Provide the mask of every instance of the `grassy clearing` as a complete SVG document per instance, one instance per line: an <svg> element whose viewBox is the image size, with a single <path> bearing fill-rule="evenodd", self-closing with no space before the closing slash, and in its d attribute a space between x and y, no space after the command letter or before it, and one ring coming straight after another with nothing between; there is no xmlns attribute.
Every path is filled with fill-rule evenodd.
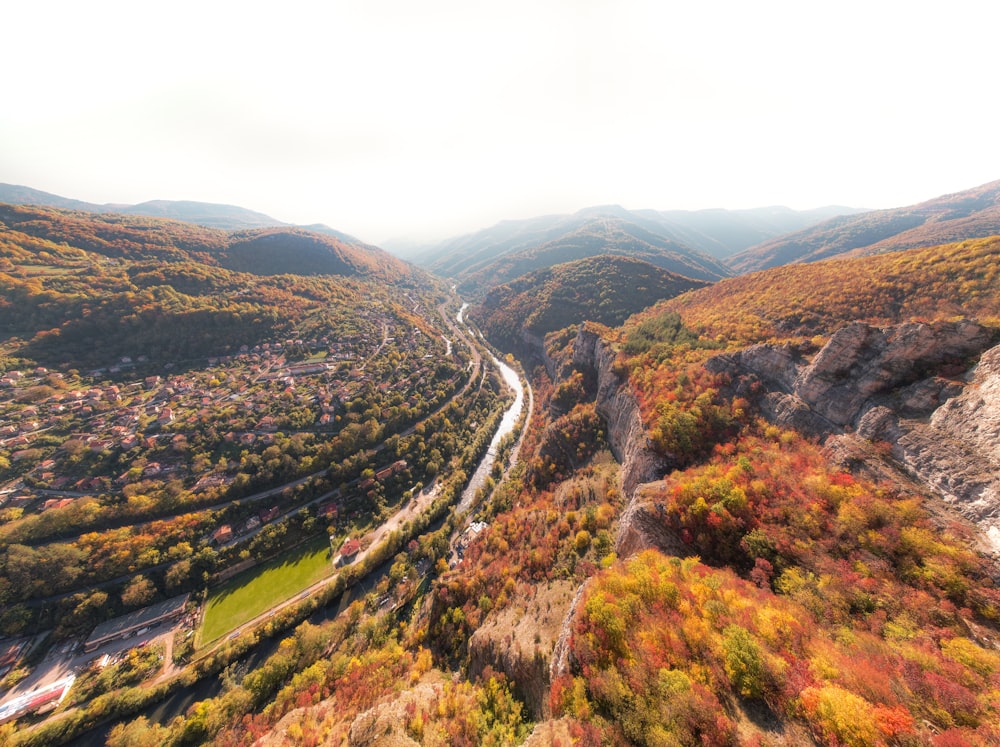
<svg viewBox="0 0 1000 747"><path fill-rule="evenodd" d="M207 603L200 635L200 644L209 643L231 632L236 628L276 605L292 597L328 575L332 570L329 545L323 538L318 538L267 563L249 570L211 592Z"/></svg>
<svg viewBox="0 0 1000 747"><path fill-rule="evenodd" d="M64 276L78 272L80 268L75 266L31 265L33 264L20 264L16 266L16 271L25 277L54 276Z"/></svg>

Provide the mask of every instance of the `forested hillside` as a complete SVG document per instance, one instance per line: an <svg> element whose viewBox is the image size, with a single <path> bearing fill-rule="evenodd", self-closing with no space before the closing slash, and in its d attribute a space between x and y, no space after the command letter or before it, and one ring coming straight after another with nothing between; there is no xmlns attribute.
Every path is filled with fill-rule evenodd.
<svg viewBox="0 0 1000 747"><path fill-rule="evenodd" d="M91 252L113 259L146 259L164 262L185 260L266 274L335 275L371 277L390 282L406 281L415 277L413 268L376 247L352 243L329 233L317 233L293 227L266 228L229 232L178 221L114 214L98 214L30 206L0 205L0 219L9 244L46 242Z"/></svg>
<svg viewBox="0 0 1000 747"><path fill-rule="evenodd" d="M719 338L733 344L749 344L768 340L829 333L832 327L859 320L884 325L907 319L937 319L960 315L973 316L995 324L1000 314L1000 237L991 237L942 246L811 264L794 264L733 278L665 303L663 309L680 313L688 324L708 338Z"/></svg>
<svg viewBox="0 0 1000 747"><path fill-rule="evenodd" d="M334 238L297 229L266 229L250 232L229 233L171 221L0 205L0 326L5 354L55 366L96 367L111 365L123 357L178 361L234 351L291 332L292 320L323 312L323 306L340 303L346 308L355 307L367 292L364 281L396 282L412 288L422 282L419 272L378 250L348 245Z"/></svg>
<svg viewBox="0 0 1000 747"><path fill-rule="evenodd" d="M592 321L611 326L620 325L627 317L659 301L706 284L671 273L639 260L611 255L604 255L557 265L525 275L507 284L492 289L479 307L474 310L473 316L486 336L505 351L523 346L522 334L526 332L540 339L547 334L584 321Z"/></svg>

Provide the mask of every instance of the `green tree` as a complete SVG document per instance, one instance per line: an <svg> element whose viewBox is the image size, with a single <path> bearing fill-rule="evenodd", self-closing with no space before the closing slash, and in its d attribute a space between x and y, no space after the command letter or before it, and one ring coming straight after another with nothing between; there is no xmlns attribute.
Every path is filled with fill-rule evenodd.
<svg viewBox="0 0 1000 747"><path fill-rule="evenodd" d="M121 594L121 599L124 606L129 608L145 606L152 600L156 593L156 589L152 582L142 575L137 575L126 585Z"/></svg>
<svg viewBox="0 0 1000 747"><path fill-rule="evenodd" d="M742 696L750 698L759 698L764 694L766 669L762 650L747 629L736 625L728 625L723 632L724 668L734 687Z"/></svg>

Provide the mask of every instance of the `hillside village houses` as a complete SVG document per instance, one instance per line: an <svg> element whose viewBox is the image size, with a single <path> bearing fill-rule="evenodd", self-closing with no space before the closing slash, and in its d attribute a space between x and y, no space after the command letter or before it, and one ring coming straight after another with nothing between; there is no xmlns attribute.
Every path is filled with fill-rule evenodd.
<svg viewBox="0 0 1000 747"><path fill-rule="evenodd" d="M381 396L401 396L401 406L413 408L421 401L416 395L433 379L435 360L426 356L427 338L416 329L390 334L395 320L373 315L373 326L385 331L378 335L362 335L353 340L335 341L326 336L305 341L293 339L242 347L237 354L217 357L209 367L173 373L168 370L137 376L136 380L88 384L41 367L7 371L0 378L0 456L18 465L19 479L0 485L0 508L34 487L96 493L137 480L181 477L200 490L225 483L224 474L204 483L205 475L191 475L186 455L187 440L176 436L197 431L213 421L221 407L225 407L224 429L219 429L220 438L249 449L266 448L277 432L288 430L283 417L289 405L313 411L310 430L336 429L347 404L372 385ZM67 461L70 448L95 454L130 453L141 467L110 475L75 474ZM375 382L371 371L352 362L363 362L384 343L387 348L413 361L397 378ZM288 361L285 351L297 346L323 350L325 354L312 360ZM398 463L380 470L375 479L381 481L406 468ZM118 363L128 370L149 362L131 355ZM49 510L61 504L38 502L38 510ZM390 417L391 409L382 407L381 418Z"/></svg>

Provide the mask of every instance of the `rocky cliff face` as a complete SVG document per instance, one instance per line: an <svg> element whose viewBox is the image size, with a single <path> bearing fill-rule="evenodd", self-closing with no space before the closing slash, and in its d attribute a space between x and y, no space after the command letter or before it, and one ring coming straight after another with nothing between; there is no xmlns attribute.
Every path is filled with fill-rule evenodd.
<svg viewBox="0 0 1000 747"><path fill-rule="evenodd" d="M766 414L777 423L817 435L841 432L847 426L854 427L869 408L882 403L899 404L902 397L921 412L940 403L943 392L922 382L938 373L953 376L965 370L969 359L982 353L991 343L991 331L971 320L935 324L909 323L882 329L859 323L847 325L834 334L825 346L808 362L803 350L787 345L757 345L738 352L715 357L706 364L711 371L729 373L739 384L744 395L754 396L753 383L764 384L764 394L756 396Z"/></svg>
<svg viewBox="0 0 1000 747"><path fill-rule="evenodd" d="M573 362L578 367L592 369L596 375L597 388L596 399L596 410L606 422L609 443L614 454L622 466L621 489L625 497L630 497L638 484L662 477L673 465L654 451L641 421L638 403L632 391L614 370L615 352L593 332L581 330L574 345Z"/></svg>
<svg viewBox="0 0 1000 747"><path fill-rule="evenodd" d="M659 480L676 465L671 460L654 451L641 419L637 400L627 382L619 377L614 368L615 351L595 333L583 328L577 337L574 348L573 361L578 368L589 368L595 373L597 382L596 409L606 422L609 443L615 456L621 465L620 488L628 503L620 522L615 552L622 558L646 547L655 546L669 552L678 552L681 546L680 540L652 515L653 509L641 496L640 486L655 480Z"/></svg>
<svg viewBox="0 0 1000 747"><path fill-rule="evenodd" d="M947 383L926 396L952 394L926 418L907 417L907 413L882 406L871 409L859 422L858 435L874 440L886 441L892 445L892 455L914 476L941 496L947 503L976 524L984 533L987 550L1000 556L1000 345L985 352L963 387Z"/></svg>
<svg viewBox="0 0 1000 747"><path fill-rule="evenodd" d="M990 343L991 335L989 330L970 320L937 324L909 323L881 330L859 322L851 324L838 331L800 374L794 383L794 393L816 413L838 426L854 424L865 406L877 395L885 394L926 378L928 374L940 371L955 373L962 371L968 358L980 354Z"/></svg>
<svg viewBox="0 0 1000 747"><path fill-rule="evenodd" d="M1000 554L1000 347L989 348L995 341L992 331L971 320L931 324L909 323L882 329L855 322L839 330L810 361L805 350L789 346L760 345L710 359L708 369L731 375L734 391L754 399L769 420L825 440L832 453L859 454L862 450L850 441L886 442L898 466L928 492L935 493L982 529L990 551ZM970 362L981 355L980 363L970 370Z"/></svg>
<svg viewBox="0 0 1000 747"><path fill-rule="evenodd" d="M488 666L506 675L514 685L515 693L522 699L535 720L550 718L549 691L558 642L575 601L576 586L567 581L556 581L543 588L535 589L531 597L518 599L511 605L489 615L469 640L469 672L472 679L478 677Z"/></svg>

